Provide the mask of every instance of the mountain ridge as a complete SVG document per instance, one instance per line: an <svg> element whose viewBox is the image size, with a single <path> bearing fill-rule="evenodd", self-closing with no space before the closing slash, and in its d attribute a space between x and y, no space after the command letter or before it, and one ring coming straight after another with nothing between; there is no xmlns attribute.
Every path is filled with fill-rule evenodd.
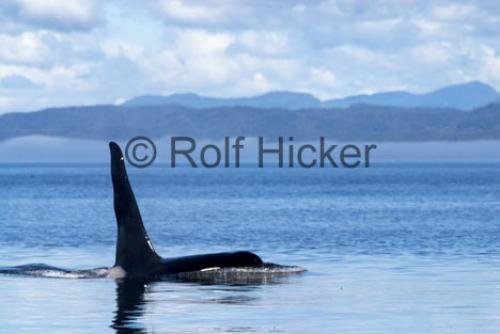
<svg viewBox="0 0 500 334"><path fill-rule="evenodd" d="M333 108L329 109L287 110L277 108L229 107L206 108L202 109L171 105L165 106L120 106L108 105L45 109L37 112L0 114L0 141L27 136L48 136L81 139L112 140L127 140L139 135L154 138L162 138L166 136L190 136L197 139L218 139L239 136L276 138L280 136L290 136L300 140L317 140L321 135L332 140L347 141L397 142L495 140L500 139L500 103L494 103L469 111L447 108L406 108L366 105L361 104L352 106L347 109Z"/></svg>
<svg viewBox="0 0 500 334"><path fill-rule="evenodd" d="M205 96L192 93L175 93L167 96L151 95L144 95L133 98L123 103L124 106L141 106L164 105L179 105L188 107L201 108L226 107L243 106L261 108L273 108L296 109L317 108L321 106L321 101L312 95L307 93L280 91L272 91L264 94L248 97L234 97L224 98Z"/></svg>
<svg viewBox="0 0 500 334"><path fill-rule="evenodd" d="M453 108L461 110L471 110L500 100L500 94L490 86L478 81L471 81L464 83L451 85L426 93L417 94L404 91L392 91L350 96L335 99L321 100L311 94L300 92L278 91L272 91L264 94L247 97L232 97L226 98L205 96L192 93L175 93L167 96L155 95L144 95L136 97L124 102L122 106L134 106L177 105L196 108L231 107L242 106L261 108L278 108L295 110L302 109L325 108L347 108L357 104L367 104L381 106L387 106L411 108L418 107L430 107Z"/></svg>
<svg viewBox="0 0 500 334"><path fill-rule="evenodd" d="M204 97L194 94L174 94L175 103L160 105L143 105L143 101L136 104L79 106L51 108L30 112L15 112L0 115L0 141L21 137L37 135L84 139L115 140L127 140L138 135L160 138L169 135L186 135L204 139L215 139L227 136L293 136L299 139L314 139L323 136L342 141L443 141L500 139L500 103L497 92L492 88L479 82L471 82L465 84L450 86L428 93L418 95L405 92L390 92L352 97L348 107L328 106L308 93L273 92L254 97L226 99ZM488 104L470 109L456 108L448 103L449 99L463 103L470 102L467 106L490 100ZM432 106L405 106L417 97L425 99ZM390 102L397 105L377 105L377 101ZM154 95L145 99L156 99ZM296 108L285 108L291 104ZM462 93L463 88L467 90L467 94ZM190 102L188 106L181 104ZM341 98L337 103L344 102Z"/></svg>

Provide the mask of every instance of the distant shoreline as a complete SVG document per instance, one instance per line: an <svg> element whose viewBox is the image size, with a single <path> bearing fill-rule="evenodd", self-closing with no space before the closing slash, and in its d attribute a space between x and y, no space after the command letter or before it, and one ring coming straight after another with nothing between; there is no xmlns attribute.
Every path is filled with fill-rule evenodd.
<svg viewBox="0 0 500 334"><path fill-rule="evenodd" d="M107 140L86 140L44 136L26 136L0 142L0 163L107 163L109 159L107 149ZM432 162L500 162L500 140L477 140L475 141L459 141L455 142L445 141L410 142L382 142L378 141L354 142L348 143L374 143L379 146L373 154L373 162ZM158 159L156 163L163 164L168 163L168 143L166 139L157 139L158 147ZM242 163L254 163L254 156L249 157L242 154ZM256 145L255 141L248 140L247 145ZM348 142L334 141L339 144Z"/></svg>

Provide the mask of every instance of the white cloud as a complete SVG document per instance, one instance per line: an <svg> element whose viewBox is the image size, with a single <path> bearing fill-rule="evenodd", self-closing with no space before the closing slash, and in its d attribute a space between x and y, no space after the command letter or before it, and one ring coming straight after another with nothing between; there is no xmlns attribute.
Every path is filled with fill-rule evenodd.
<svg viewBox="0 0 500 334"><path fill-rule="evenodd" d="M234 60L227 54L229 47L235 42L235 37L228 33L212 33L202 30L193 29L189 30L177 30L174 38L170 43L166 44L160 53L149 53L139 64L146 74L161 86L167 89L176 91L176 86L181 90L201 90L203 86L224 85L238 70Z"/></svg>
<svg viewBox="0 0 500 334"><path fill-rule="evenodd" d="M190 91L220 96L250 95L270 90L292 90L309 92L325 98L395 89L427 91L447 84L476 79L484 81L500 89L499 5L491 2L411 1L402 2L394 0L361 3L347 0L309 1L237 1L209 0L204 2L185 0L134 2L124 2L64 1L6 0L0 7L0 78L18 75L40 85L40 89L25 90L23 98L0 88L1 112L20 109L25 110L66 104L112 103L140 94L161 94Z"/></svg>
<svg viewBox="0 0 500 334"><path fill-rule="evenodd" d="M143 54L143 49L142 47L131 42L120 40L106 40L101 44L101 48L108 59L109 58L114 58L123 57L129 59L133 61L140 61L140 59Z"/></svg>
<svg viewBox="0 0 500 334"><path fill-rule="evenodd" d="M7 5L10 5L12 9L12 16L16 16L20 20L24 20L27 24L38 25L59 30L85 30L94 27L100 20L97 2L93 0L42 0L6 0ZM9 18L14 20L14 17Z"/></svg>
<svg viewBox="0 0 500 334"><path fill-rule="evenodd" d="M93 12L95 8L93 1L83 0L85 1L79 0L68 1L60 0L46 0L42 1L34 0L20 0L16 1L19 5L23 14L29 17L36 18L63 19L61 20L75 20L81 22L89 21L92 17Z"/></svg>
<svg viewBox="0 0 500 334"><path fill-rule="evenodd" d="M433 42L428 44L418 45L412 48L411 48L410 52L413 60L421 64L421 66L426 65L437 66L441 67L451 63L452 62L457 50L457 46L452 44L448 42Z"/></svg>
<svg viewBox="0 0 500 334"><path fill-rule="evenodd" d="M11 106L10 99L11 98L0 96L0 110L3 109L7 108Z"/></svg>
<svg viewBox="0 0 500 334"><path fill-rule="evenodd" d="M253 79L254 89L261 92L265 92L265 91L269 90L269 84L267 79L264 74L258 72L254 74Z"/></svg>
<svg viewBox="0 0 500 334"><path fill-rule="evenodd" d="M161 2L161 6L165 14L169 17L179 20L189 22L196 22L198 21L211 22L224 19L229 15L227 4L221 3L217 6L214 6L209 3L202 7L201 3L193 4L189 4L184 1L178 0L165 0Z"/></svg>
<svg viewBox="0 0 500 334"><path fill-rule="evenodd" d="M360 33L374 35L378 35L382 37L384 34L388 34L392 33L397 26L402 22L402 18L393 18L395 19L375 20L368 20L357 23L357 28Z"/></svg>
<svg viewBox="0 0 500 334"><path fill-rule="evenodd" d="M416 18L411 20L411 21L418 29L420 33L427 37L429 37L436 36L443 28L441 23L431 20L423 18Z"/></svg>
<svg viewBox="0 0 500 334"><path fill-rule="evenodd" d="M331 86L337 84L337 79L335 75L331 70L324 68L318 68L314 67L310 69L311 73L311 77L313 81L326 86Z"/></svg>
<svg viewBox="0 0 500 334"><path fill-rule="evenodd" d="M24 76L16 74L12 75L8 75L4 77L0 77L0 89L15 90L37 89L41 87L39 85L28 78Z"/></svg>
<svg viewBox="0 0 500 334"><path fill-rule="evenodd" d="M500 81L500 52L496 50L490 46L486 45L480 45L472 49L468 50L468 58L471 59L471 67L466 68L468 76L473 76L476 78L485 82L497 83L497 88Z"/></svg>
<svg viewBox="0 0 500 334"><path fill-rule="evenodd" d="M291 52L290 41L286 33L281 31L264 31L246 30L238 34L237 39L239 46L254 54L259 54L273 56L283 55Z"/></svg>
<svg viewBox="0 0 500 334"><path fill-rule="evenodd" d="M445 5L438 5L432 9L431 14L438 19L443 20L460 20L465 17L470 16L475 14L477 10L475 6L468 4L447 4Z"/></svg>
<svg viewBox="0 0 500 334"><path fill-rule="evenodd" d="M325 0L327 1L322 1L319 6L319 9L324 12L328 14L332 14L336 16L340 16L345 15L340 7L340 1L330 0Z"/></svg>
<svg viewBox="0 0 500 334"><path fill-rule="evenodd" d="M46 36L46 32L40 31L42 32L25 32L19 35L5 35L7 34L0 35L0 62L5 63L34 64L39 64L43 63L48 55L49 50L43 41L44 36Z"/></svg>
<svg viewBox="0 0 500 334"><path fill-rule="evenodd" d="M182 56L193 55L201 56L219 53L224 53L235 40L234 36L230 33L211 33L201 30L184 30L178 32L174 47Z"/></svg>

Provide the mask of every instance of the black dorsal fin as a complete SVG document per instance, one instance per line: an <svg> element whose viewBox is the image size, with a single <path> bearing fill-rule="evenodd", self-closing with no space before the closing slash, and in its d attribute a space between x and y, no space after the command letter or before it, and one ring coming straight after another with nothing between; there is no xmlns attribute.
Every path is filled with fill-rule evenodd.
<svg viewBox="0 0 500 334"><path fill-rule="evenodd" d="M115 266L121 266L128 275L140 275L149 273L159 264L161 259L155 251L144 227L138 206L127 176L123 155L119 146L115 142L110 142L111 166L111 172L114 196L114 207L117 223L118 232L116 250Z"/></svg>

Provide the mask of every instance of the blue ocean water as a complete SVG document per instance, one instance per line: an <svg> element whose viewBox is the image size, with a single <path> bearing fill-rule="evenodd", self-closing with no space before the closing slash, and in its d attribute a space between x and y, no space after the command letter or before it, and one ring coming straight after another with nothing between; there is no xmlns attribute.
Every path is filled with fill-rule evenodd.
<svg viewBox="0 0 500 334"><path fill-rule="evenodd" d="M129 288L108 279L70 279L0 275L0 333L175 333L264 332L305 333L393 333L410 332L495 333L500 326L500 163L385 163L366 169L296 169L250 168L213 170L157 166L144 169L128 169L146 227L157 251L164 257L199 253L248 249L260 255L265 261L305 267L307 272L264 284L209 284L170 282L155 282ZM85 269L112 265L114 260L115 225L108 165L0 165L0 266L42 263L70 269Z"/></svg>

